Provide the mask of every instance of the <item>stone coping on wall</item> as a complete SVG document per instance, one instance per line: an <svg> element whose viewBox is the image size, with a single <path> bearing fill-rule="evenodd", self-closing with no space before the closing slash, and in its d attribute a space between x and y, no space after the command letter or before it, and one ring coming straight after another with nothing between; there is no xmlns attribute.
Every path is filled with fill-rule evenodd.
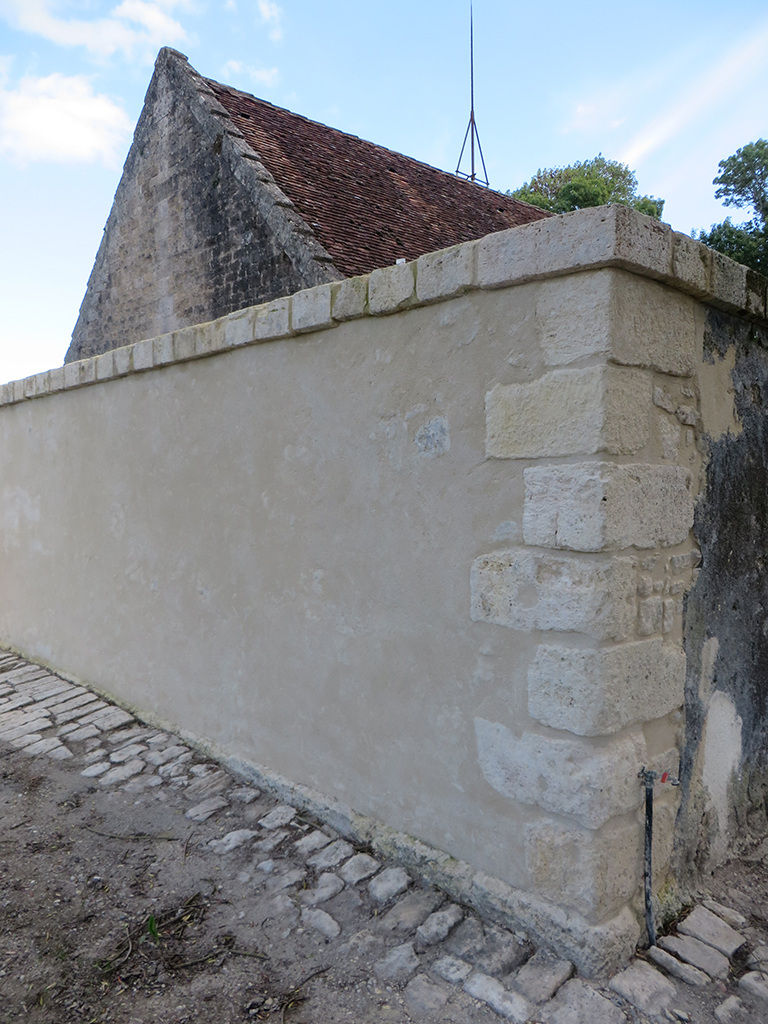
<svg viewBox="0 0 768 1024"><path fill-rule="evenodd" d="M381 316L450 299L471 291L500 288L601 268L618 268L665 283L712 306L764 325L768 320L768 279L662 223L623 206L607 206L574 212L513 228L420 257L412 262L374 270L371 274L317 286L258 306L246 308L207 323L191 326L4 384L0 388L1 407L187 361L204 358L254 344L293 338L367 316Z"/></svg>

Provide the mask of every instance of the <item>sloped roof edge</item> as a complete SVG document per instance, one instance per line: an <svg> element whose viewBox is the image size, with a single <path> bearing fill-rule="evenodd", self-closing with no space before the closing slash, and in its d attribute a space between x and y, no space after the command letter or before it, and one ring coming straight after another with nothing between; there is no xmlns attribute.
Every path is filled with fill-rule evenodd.
<svg viewBox="0 0 768 1024"><path fill-rule="evenodd" d="M233 126L312 231L344 277L356 276L384 266L502 230L551 216L548 212L351 134L330 127L226 85L197 76L219 101L216 110L225 109Z"/></svg>
<svg viewBox="0 0 768 1024"><path fill-rule="evenodd" d="M198 99L198 112L214 120L221 132L222 156L226 158L242 185L249 190L256 210L267 224L302 277L311 285L337 280L343 276L334 266L333 258L319 242L313 230L301 215L234 122L229 111L219 101L211 85L215 84L201 76L190 64L186 55L167 47L160 50L156 63L156 69L163 63L174 63L193 86Z"/></svg>

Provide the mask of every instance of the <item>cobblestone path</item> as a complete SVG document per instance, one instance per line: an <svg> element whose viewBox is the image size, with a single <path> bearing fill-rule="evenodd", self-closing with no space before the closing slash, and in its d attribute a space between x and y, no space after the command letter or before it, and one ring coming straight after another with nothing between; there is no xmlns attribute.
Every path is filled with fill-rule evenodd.
<svg viewBox="0 0 768 1024"><path fill-rule="evenodd" d="M764 902L752 916L710 900L698 906L660 943L603 986L575 977L572 964L544 948L536 950L527 936L484 921L396 863L388 863L234 776L171 734L151 728L102 698L12 654L0 654L0 863L2 870L0 941L0 1020L55 1021L177 1022L265 1020L328 1024L338 1021L544 1022L551 1024L638 1024L659 1019L728 1024L768 1022L768 924Z"/></svg>

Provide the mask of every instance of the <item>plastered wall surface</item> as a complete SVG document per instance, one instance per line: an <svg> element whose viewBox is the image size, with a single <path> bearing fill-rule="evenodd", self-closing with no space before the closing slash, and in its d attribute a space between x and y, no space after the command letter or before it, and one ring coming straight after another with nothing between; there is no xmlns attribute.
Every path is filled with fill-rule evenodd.
<svg viewBox="0 0 768 1024"><path fill-rule="evenodd" d="M639 766L675 769L690 737L683 613L701 558L693 529L696 497L706 481L700 410L722 420L721 379L703 369L710 307L765 321L765 286L688 238L628 210L608 207L538 222L360 278L318 288L3 386L0 396L1 636L5 641L257 766L337 800L335 823L370 838L356 812L412 837L387 839L451 893L506 920L523 923L594 974L622 960L639 938L642 823ZM671 869L678 791L659 792L654 853L657 886ZM728 784L708 775L721 803Z"/></svg>

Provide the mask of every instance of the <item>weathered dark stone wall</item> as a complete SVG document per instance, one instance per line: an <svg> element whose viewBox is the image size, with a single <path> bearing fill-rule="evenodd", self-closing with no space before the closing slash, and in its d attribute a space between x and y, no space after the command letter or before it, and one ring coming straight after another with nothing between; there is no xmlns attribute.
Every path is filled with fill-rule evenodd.
<svg viewBox="0 0 768 1024"><path fill-rule="evenodd" d="M244 141L203 81L175 51L163 50L158 59L65 361L82 358L197 323L339 277L328 256Z"/></svg>
<svg viewBox="0 0 768 1024"><path fill-rule="evenodd" d="M707 316L704 345L705 363L730 359L735 408L742 432L727 432L715 439L703 435L705 463L703 492L697 503L694 530L702 555L698 577L685 606L685 642L688 664L686 699L686 741L681 765L684 789L680 820L683 833L679 848L686 851L686 867L692 874L705 869L713 854L713 837L728 824L714 820L715 813L702 782L707 760L728 757L727 749L719 750L707 731L717 728L710 714L715 694L722 709L731 707L740 720L741 751L736 753L738 770L727 791L733 830L729 837L731 843L767 833L768 781L768 332L712 309ZM719 765L713 761L710 769L716 773Z"/></svg>

